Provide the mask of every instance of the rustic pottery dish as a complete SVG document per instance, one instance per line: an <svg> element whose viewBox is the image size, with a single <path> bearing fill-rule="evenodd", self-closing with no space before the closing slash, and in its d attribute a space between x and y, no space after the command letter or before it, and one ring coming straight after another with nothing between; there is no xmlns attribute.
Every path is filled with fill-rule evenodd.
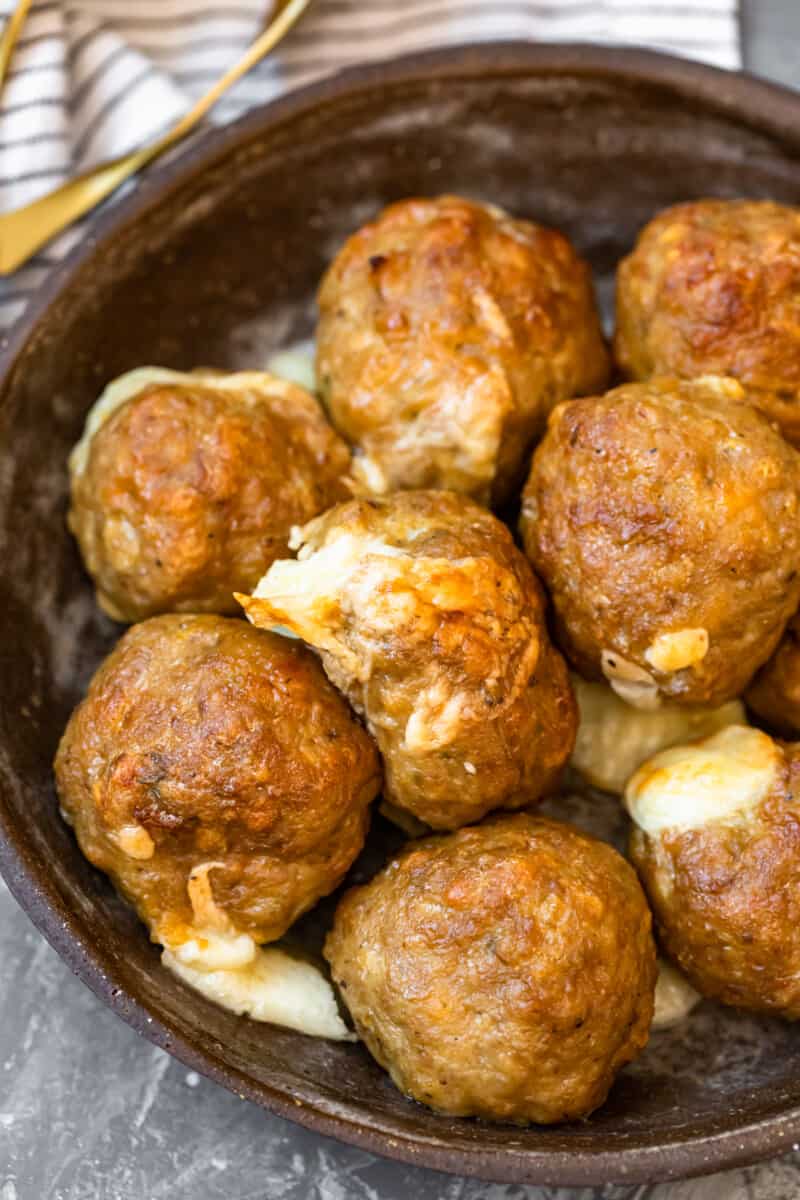
<svg viewBox="0 0 800 1200"><path fill-rule="evenodd" d="M66 718L119 629L99 613L66 526L67 453L104 382L145 362L174 367L259 365L270 351L310 333L315 282L344 236L392 198L445 190L481 198L564 229L594 266L606 313L614 267L643 223L659 208L692 197L744 195L800 204L800 97L752 79L643 52L500 44L443 51L351 71L251 113L232 127L209 135L139 182L134 194L103 216L86 242L37 295L3 348L0 364L0 680L0 867L18 901L74 971L136 1030L236 1093L319 1132L409 1162L497 1180L569 1185L658 1179L714 1170L777 1153L800 1138L800 1038L795 1028L702 1004L681 1028L656 1034L644 1056L620 1077L607 1104L584 1125L524 1130L439 1117L403 1099L359 1045L329 1043L240 1019L195 995L164 970L140 923L82 856L56 808L51 761ZM324 912L305 922L299 937L317 941Z"/></svg>

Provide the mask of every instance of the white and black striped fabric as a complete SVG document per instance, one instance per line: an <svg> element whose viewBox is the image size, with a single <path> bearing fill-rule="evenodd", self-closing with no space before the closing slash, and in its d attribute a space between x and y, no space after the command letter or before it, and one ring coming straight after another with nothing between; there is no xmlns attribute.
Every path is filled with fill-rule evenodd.
<svg viewBox="0 0 800 1200"><path fill-rule="evenodd" d="M244 50L271 17L272 0L97 0L35 0L19 41L0 103L0 211L19 207L63 182L79 169L148 141L177 119ZM740 64L737 0L313 0L310 10L273 56L258 66L219 103L211 119L222 122L284 91L357 62L440 45L501 38L523 38L548 41L575 40L650 46L734 69ZM0 329L15 319L48 271L85 232L86 222L61 237L12 278L0 283ZM0 18L6 19L15 0L0 0Z"/></svg>

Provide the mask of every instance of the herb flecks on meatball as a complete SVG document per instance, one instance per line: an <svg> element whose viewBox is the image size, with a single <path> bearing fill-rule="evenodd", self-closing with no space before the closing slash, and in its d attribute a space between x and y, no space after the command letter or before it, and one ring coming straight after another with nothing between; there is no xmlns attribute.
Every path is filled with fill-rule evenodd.
<svg viewBox="0 0 800 1200"><path fill-rule="evenodd" d="M633 870L615 850L572 827L526 814L495 818L449 835L414 842L366 886L350 890L340 903L324 952L361 1038L401 1091L441 1113L520 1123L550 1123L585 1118L604 1101L619 1069L638 1055L647 1043L653 1008L656 962L649 910Z"/></svg>
<svg viewBox="0 0 800 1200"><path fill-rule="evenodd" d="M800 456L753 407L736 381L711 377L688 382L667 377L623 386L601 396L568 402L553 411L545 438L537 449L524 493L521 524L524 546L553 600L560 643L579 672L588 679L605 678L628 703L653 708L666 698L684 705L719 705L738 696L775 648L800 599Z"/></svg>
<svg viewBox="0 0 800 1200"><path fill-rule="evenodd" d="M617 304L616 357L625 374L637 380L664 373L690 378L712 373L737 377L746 388L750 399L778 423L788 440L800 443L800 210L766 201L708 199L681 204L659 213L643 230L632 253L620 265L617 276Z"/></svg>
<svg viewBox="0 0 800 1200"><path fill-rule="evenodd" d="M184 374L157 368L141 368L112 383L90 413L83 438L71 456L72 498L69 522L96 587L99 605L116 620L133 621L168 611L236 613L233 591L252 588L272 561L286 554L291 526L305 522L349 493L342 482L350 464L348 448L329 426L316 400L300 387L262 372Z"/></svg>
<svg viewBox="0 0 800 1200"><path fill-rule="evenodd" d="M607 382L609 365L595 304L589 269L562 234L510 216L499 209L451 196L408 200L390 206L348 240L325 274L319 293L320 320L317 341L317 385L337 428L356 449L353 474L372 493L432 487L456 490L493 505L508 500L520 484L529 449L542 432L547 414L559 400L597 390Z"/></svg>
<svg viewBox="0 0 800 1200"><path fill-rule="evenodd" d="M338 885L363 845L369 820L369 804L380 788L380 765L369 736L326 678L314 655L304 647L231 618L173 615L150 619L130 629L95 674L86 697L72 715L54 763L60 803L86 857L111 878L150 929L153 939L167 946L185 965L210 969L242 966L253 959L257 944L277 939L299 916Z"/></svg>

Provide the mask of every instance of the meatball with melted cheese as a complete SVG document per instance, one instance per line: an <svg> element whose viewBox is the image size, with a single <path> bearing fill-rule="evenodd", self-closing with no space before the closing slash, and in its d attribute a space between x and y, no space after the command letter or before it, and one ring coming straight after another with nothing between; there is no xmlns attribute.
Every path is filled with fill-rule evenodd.
<svg viewBox="0 0 800 1200"><path fill-rule="evenodd" d="M402 492L380 501L360 499L338 506L310 523L300 534L298 559L274 563L251 597L239 597L250 619L260 626L286 629L319 650L329 677L365 718L384 759L387 800L434 828L452 828L478 819L494 808L519 808L536 800L553 785L573 746L577 713L563 660L550 643L545 624L542 592L532 571L504 525L476 503L452 492Z"/></svg>
<svg viewBox="0 0 800 1200"><path fill-rule="evenodd" d="M717 706L738 696L775 648L800 599L800 456L749 403L736 381L711 377L688 382L665 378L620 387L605 395L563 404L552 414L547 434L535 454L524 496L521 526L525 547L553 599L561 645L580 673L591 680L605 677L622 698L641 707L655 707L665 698L683 705Z"/></svg>
<svg viewBox="0 0 800 1200"><path fill-rule="evenodd" d="M349 494L342 481L349 467L349 451L328 425L316 400L300 387L261 372L184 374L157 368L141 368L113 382L90 413L83 438L71 456L72 500L68 523L78 542L87 568L96 585L99 605L113 618L126 622L169 611L232 613L238 611L232 592L253 587L272 561L286 554L290 530Z"/></svg>
<svg viewBox="0 0 800 1200"><path fill-rule="evenodd" d="M633 870L614 849L569 826L527 814L499 817L448 835L413 842L367 885L347 892L339 905L324 952L361 1038L401 1091L441 1113L520 1123L550 1123L586 1117L604 1101L619 1069L640 1053L647 1041L654 1004L656 962L649 909Z"/></svg>
<svg viewBox="0 0 800 1200"><path fill-rule="evenodd" d="M433 487L455 490L496 505L506 501L520 484L529 449L542 432L548 411L560 400L605 386L609 370L588 268L561 233L511 217L499 209L451 196L396 202L350 238L330 266L320 288L317 351L317 383L335 426L356 449L353 476L372 493Z"/></svg>
<svg viewBox="0 0 800 1200"><path fill-rule="evenodd" d="M661 944L701 994L734 1006L793 1019L800 1017L800 746L777 743L760 730L735 725L710 737L659 753L640 768L626 788L626 805L635 824L629 849L652 906Z"/></svg>
<svg viewBox="0 0 800 1200"><path fill-rule="evenodd" d="M750 399L778 424L789 441L800 444L800 210L769 202L709 199L674 206L658 214L643 230L632 253L620 265L617 277L617 307L616 356L624 373L635 380L665 373L690 378L712 373L737 377L747 389Z"/></svg>
<svg viewBox="0 0 800 1200"><path fill-rule="evenodd" d="M258 944L277 939L297 917L337 886L364 843L370 803L380 788L380 767L372 742L307 648L234 619L208 615L172 615L149 619L128 631L94 676L86 698L72 714L54 763L61 806L87 859L109 875L149 928L153 940L163 944L183 966L209 969L235 968L251 962Z"/></svg>
<svg viewBox="0 0 800 1200"><path fill-rule="evenodd" d="M745 695L746 704L758 718L778 733L791 738L800 737L800 615L796 615L790 623L784 636L774 654L756 675Z"/></svg>

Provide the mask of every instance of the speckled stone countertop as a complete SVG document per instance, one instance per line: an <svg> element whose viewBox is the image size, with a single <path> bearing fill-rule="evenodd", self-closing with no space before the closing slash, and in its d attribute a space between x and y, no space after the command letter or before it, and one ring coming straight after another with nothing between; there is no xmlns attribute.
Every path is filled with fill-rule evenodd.
<svg viewBox="0 0 800 1200"><path fill-rule="evenodd" d="M82 985L36 932L0 882L0 1200L408 1200L593 1200L798 1200L800 1196L800 1152L761 1166L682 1183L596 1190L544 1189L485 1184L391 1163L309 1133L241 1101L138 1038ZM751 71L800 87L800 0L744 0L742 18L746 62Z"/></svg>

